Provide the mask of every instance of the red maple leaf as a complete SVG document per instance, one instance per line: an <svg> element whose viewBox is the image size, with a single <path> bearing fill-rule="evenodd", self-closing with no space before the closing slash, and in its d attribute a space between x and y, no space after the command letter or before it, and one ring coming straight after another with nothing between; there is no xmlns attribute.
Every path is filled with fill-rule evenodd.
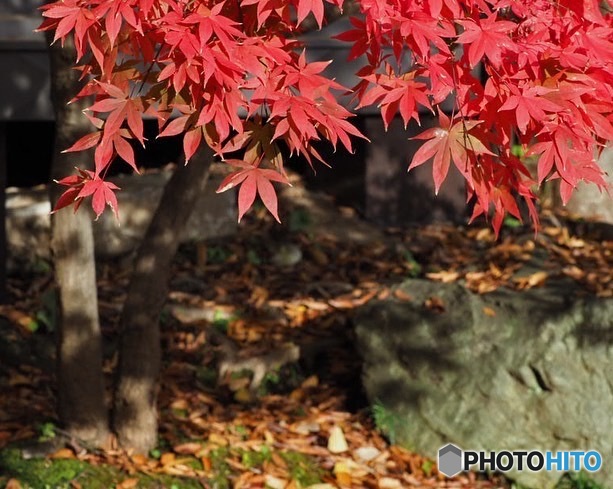
<svg viewBox="0 0 613 489"><path fill-rule="evenodd" d="M557 112L564 109L561 106L549 100L543 96L556 90L540 86L530 86L520 89L511 84L510 89L512 94L499 109L501 111L510 110L514 110L518 128L522 134L525 134L530 120L533 119L538 122L542 122L546 117L546 112Z"/></svg>
<svg viewBox="0 0 613 489"><path fill-rule="evenodd" d="M227 163L239 167L243 169L228 175L221 183L216 192L220 193L240 185L238 196L238 221L240 222L245 213L250 209L254 202L257 193L266 207L279 223L280 221L278 214L278 200L273 186L272 181L288 184L290 183L285 176L274 170L261 168L252 164L239 160L226 160Z"/></svg>
<svg viewBox="0 0 613 489"><path fill-rule="evenodd" d="M476 22L471 19L456 21L464 27L465 31L457 37L457 42L461 44L470 44L468 51L468 57L471 68L475 67L483 58L485 54L494 67L499 68L502 62L502 56L504 51L515 51L516 47L514 43L508 35L508 33L516 29L518 24L508 21L496 20L497 16L496 11L487 17Z"/></svg>
<svg viewBox="0 0 613 489"><path fill-rule="evenodd" d="M92 207L96 215L96 219L103 213L107 204L111 208L115 215L116 219L119 219L117 199L114 191L120 188L111 182L105 181L91 171L78 169L78 175L72 175L55 182L69 188L61 195L52 211L54 213L67 206L74 205L75 213L85 198L92 195Z"/></svg>
<svg viewBox="0 0 613 489"><path fill-rule="evenodd" d="M474 160L476 155L483 154L494 155L486 147L481 140L468 132L481 123L481 121L461 119L452 126L450 120L443 112L439 110L439 127L428 129L412 139L429 139L415 153L409 167L409 171L433 158L433 175L436 195L447 175L451 160L466 178L470 176L469 165Z"/></svg>

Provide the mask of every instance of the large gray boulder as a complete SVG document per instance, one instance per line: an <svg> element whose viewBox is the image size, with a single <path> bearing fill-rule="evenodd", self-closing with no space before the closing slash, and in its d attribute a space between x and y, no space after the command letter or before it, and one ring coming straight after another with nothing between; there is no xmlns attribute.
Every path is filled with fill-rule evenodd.
<svg viewBox="0 0 613 489"><path fill-rule="evenodd" d="M602 456L603 468L590 476L609 487L613 485L613 444L613 299L599 299L585 295L569 281L523 292L502 290L483 296L475 295L459 284L445 284L422 280L408 280L397 287L412 300L402 302L394 297L371 303L358 313L355 319L359 350L364 361L363 378L368 397L385 412L385 428L399 443L434 458L439 448L450 442L466 450L598 450ZM552 487L562 474L543 472L514 472L507 474L525 486L540 489Z"/></svg>

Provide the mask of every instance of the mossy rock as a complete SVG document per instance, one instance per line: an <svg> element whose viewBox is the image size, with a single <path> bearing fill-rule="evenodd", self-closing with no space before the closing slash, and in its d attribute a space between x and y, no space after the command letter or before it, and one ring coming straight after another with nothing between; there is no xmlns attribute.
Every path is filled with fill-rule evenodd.
<svg viewBox="0 0 613 489"><path fill-rule="evenodd" d="M22 459L19 449L6 449L0 452L0 486L13 478L18 480L24 488L35 489L72 489L71 482L76 481L83 487L89 489L111 489L127 478L137 477L139 481L137 488L142 489L201 489L202 485L197 481L192 479L164 476L151 476L142 474L128 475L111 466L105 465L92 465L83 461L72 459Z"/></svg>

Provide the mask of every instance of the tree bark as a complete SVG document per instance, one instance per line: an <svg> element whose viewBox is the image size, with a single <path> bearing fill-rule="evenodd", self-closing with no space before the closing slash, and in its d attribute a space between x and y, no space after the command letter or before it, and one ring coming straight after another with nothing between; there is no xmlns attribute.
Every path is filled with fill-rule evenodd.
<svg viewBox="0 0 613 489"><path fill-rule="evenodd" d="M6 237L6 195L7 155L7 122L0 121L0 303L5 303L7 298L7 290L6 286L7 274L8 243Z"/></svg>
<svg viewBox="0 0 613 489"><path fill-rule="evenodd" d="M165 187L163 195L138 252L134 269L120 321L121 332L118 373L114 399L113 427L121 446L137 453L146 453L157 444L157 395L161 355L159 317L167 296L167 289L172 261L178 248L180 236L198 197L205 189L213 154L209 148L200 150L188 165L178 167Z"/></svg>
<svg viewBox="0 0 613 489"><path fill-rule="evenodd" d="M101 337L98 313L92 220L91 214L82 210L75 214L68 209L52 215L51 242L56 281L59 291L60 316L57 331L57 351L58 415L67 432L79 439L95 446L102 446L107 442L109 431L108 408L105 403ZM80 88L78 73L73 68L76 55L71 41L67 39L63 49L58 42L50 46L51 94L56 120L55 148L51 174L53 180L73 174L75 166L86 168L92 160L92 154L86 152L63 154L59 152L68 147L90 130L89 123L82 113L86 101L66 105ZM52 183L50 194L53 205L62 189Z"/></svg>

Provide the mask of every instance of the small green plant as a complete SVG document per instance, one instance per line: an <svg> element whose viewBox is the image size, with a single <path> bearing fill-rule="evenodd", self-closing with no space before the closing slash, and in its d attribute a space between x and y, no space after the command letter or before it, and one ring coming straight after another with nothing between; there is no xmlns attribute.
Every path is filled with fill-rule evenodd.
<svg viewBox="0 0 613 489"><path fill-rule="evenodd" d="M268 446L263 446L258 450L245 450L241 451L241 463L248 468L255 468L260 467L266 462L271 460L272 456L272 452Z"/></svg>
<svg viewBox="0 0 613 489"><path fill-rule="evenodd" d="M433 461L429 460L425 460L422 464L421 469L426 476L426 477L430 477L432 475L432 471L434 468L435 464Z"/></svg>
<svg viewBox="0 0 613 489"><path fill-rule="evenodd" d="M277 369L267 372L264 377L261 384L258 388L258 395L263 396L270 394L276 394L290 391L296 388L304 381L304 377L297 364L288 364Z"/></svg>
<svg viewBox="0 0 613 489"><path fill-rule="evenodd" d="M295 452L288 452L284 451L279 454L284 461L286 462L291 478L297 482L300 486L305 487L320 483L322 481L323 473L314 460L310 457L301 453Z"/></svg>
<svg viewBox="0 0 613 489"><path fill-rule="evenodd" d="M37 258L31 265L31 271L36 274L46 275L52 272L53 270L52 264L49 260L41 258Z"/></svg>
<svg viewBox="0 0 613 489"><path fill-rule="evenodd" d="M415 278L421 275L422 271L422 266L418 263L413 255L409 250L405 250L402 256L410 278Z"/></svg>
<svg viewBox="0 0 613 489"><path fill-rule="evenodd" d="M262 382L265 389L266 391L270 390L268 388L272 386L278 385L281 380L280 374L278 370L274 370L276 371L271 371L266 373Z"/></svg>
<svg viewBox="0 0 613 489"><path fill-rule="evenodd" d="M40 434L38 438L40 442L48 441L54 439L56 436L56 427L54 423L50 422L47 422L40 425L39 430Z"/></svg>
<svg viewBox="0 0 613 489"><path fill-rule="evenodd" d="M391 444L395 444L397 440L398 430L401 424L400 418L396 415L388 410L380 401L376 401L372 408L372 413L375 424L378 430L382 433L387 436Z"/></svg>
<svg viewBox="0 0 613 489"><path fill-rule="evenodd" d="M568 473L563 476L557 484L555 489L605 489L604 487L592 479L584 472L578 472L576 473Z"/></svg>
<svg viewBox="0 0 613 489"><path fill-rule="evenodd" d="M229 314L221 310L215 309L212 325L220 334L226 335L228 330L229 324L233 321L237 319L237 315L233 314Z"/></svg>
<svg viewBox="0 0 613 489"><path fill-rule="evenodd" d="M249 436L249 431L245 426L241 425L238 425L233 428L235 433L241 437L241 438L245 439Z"/></svg>
<svg viewBox="0 0 613 489"><path fill-rule="evenodd" d="M289 228L291 232L302 232L307 231L311 227L312 223L312 219L308 211L302 208L297 208L290 212L289 221Z"/></svg>
<svg viewBox="0 0 613 489"><path fill-rule="evenodd" d="M246 256L248 262L253 265L257 266L262 264L262 259L255 249L248 249Z"/></svg>
<svg viewBox="0 0 613 489"><path fill-rule="evenodd" d="M163 309L160 314L159 319L160 325L164 326L169 325L173 318L171 311L167 309Z"/></svg>
<svg viewBox="0 0 613 489"><path fill-rule="evenodd" d="M50 288L41 295L41 302L40 309L35 314L33 319L27 324L27 328L34 333L43 327L50 332L55 332L58 314L57 294L55 288Z"/></svg>
<svg viewBox="0 0 613 489"><path fill-rule="evenodd" d="M221 447L214 450L210 453L210 457L213 473L215 474L211 482L213 488L218 489L231 489L231 483L230 479L231 473L231 469L226 460L230 453L228 447Z"/></svg>
<svg viewBox="0 0 613 489"><path fill-rule="evenodd" d="M508 227L506 228L514 229L518 228L522 226L522 222L516 218L511 216L506 216L503 221L503 226Z"/></svg>
<svg viewBox="0 0 613 489"><path fill-rule="evenodd" d="M223 264L229 259L232 254L232 252L226 248L221 246L211 246L207 248L207 262L213 264Z"/></svg>
<svg viewBox="0 0 613 489"><path fill-rule="evenodd" d="M216 369L206 366L199 366L196 370L196 379L202 383L206 387L210 388L214 388L217 384L218 375Z"/></svg>

